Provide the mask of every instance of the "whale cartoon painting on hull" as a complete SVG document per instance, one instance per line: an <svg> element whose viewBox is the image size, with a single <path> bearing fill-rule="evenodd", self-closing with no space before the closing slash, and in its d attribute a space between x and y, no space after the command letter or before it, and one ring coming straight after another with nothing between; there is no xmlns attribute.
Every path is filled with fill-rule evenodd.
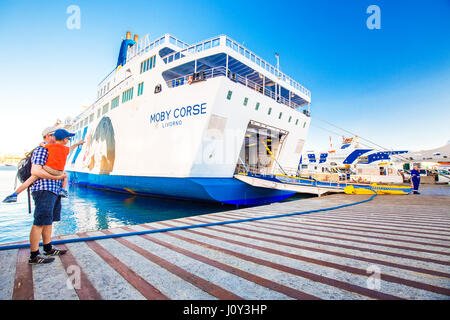
<svg viewBox="0 0 450 320"><path fill-rule="evenodd" d="M94 172L98 172L100 174L110 174L113 170L115 159L115 137L112 123L109 117L103 117L96 128L94 132L89 134L86 140L87 146L85 155L83 158L83 166Z"/></svg>

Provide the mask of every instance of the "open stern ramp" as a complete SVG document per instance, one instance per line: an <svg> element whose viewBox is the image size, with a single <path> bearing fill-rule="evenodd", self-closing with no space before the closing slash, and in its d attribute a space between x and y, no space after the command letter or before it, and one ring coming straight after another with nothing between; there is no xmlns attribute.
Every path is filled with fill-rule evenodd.
<svg viewBox="0 0 450 320"><path fill-rule="evenodd" d="M377 184L366 185L342 183L322 182L316 180L279 174L271 175L261 175L249 173L241 173L234 176L237 179L255 187L270 188L278 190L293 191L298 193L315 194L319 196L329 193L363 194L391 194L404 195L412 192L412 188L404 186L379 185Z"/></svg>
<svg viewBox="0 0 450 320"><path fill-rule="evenodd" d="M329 193L343 193L345 185L341 185L336 183L331 183L319 182L314 180L287 176L283 175L268 175L246 174L241 174L234 175L235 178L254 187L269 188L279 190L292 191L299 193L314 194L320 196Z"/></svg>

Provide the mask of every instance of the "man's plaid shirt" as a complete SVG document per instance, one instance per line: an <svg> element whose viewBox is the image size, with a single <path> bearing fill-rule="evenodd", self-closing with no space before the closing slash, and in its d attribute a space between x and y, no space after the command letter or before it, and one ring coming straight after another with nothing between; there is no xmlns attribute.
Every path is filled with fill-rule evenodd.
<svg viewBox="0 0 450 320"><path fill-rule="evenodd" d="M34 182L31 188L31 192L36 191L44 190L49 191L56 194L56 195L60 195L61 187L62 189L63 180L42 179L38 179L38 180ZM31 161L33 165L43 165L47 162L48 154L48 150L42 147L38 147L33 153Z"/></svg>

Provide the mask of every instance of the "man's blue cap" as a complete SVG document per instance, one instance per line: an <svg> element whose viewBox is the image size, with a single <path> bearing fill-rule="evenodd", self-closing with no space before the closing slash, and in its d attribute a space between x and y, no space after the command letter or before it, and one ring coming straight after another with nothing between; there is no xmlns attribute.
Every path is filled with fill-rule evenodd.
<svg viewBox="0 0 450 320"><path fill-rule="evenodd" d="M59 129L55 131L54 136L56 140L62 140L66 138L70 138L76 135L74 134L69 132L63 129Z"/></svg>

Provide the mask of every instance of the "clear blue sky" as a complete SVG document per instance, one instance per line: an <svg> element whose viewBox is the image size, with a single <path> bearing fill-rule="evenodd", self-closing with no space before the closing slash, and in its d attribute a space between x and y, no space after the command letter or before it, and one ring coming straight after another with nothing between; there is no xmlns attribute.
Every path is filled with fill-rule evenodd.
<svg viewBox="0 0 450 320"><path fill-rule="evenodd" d="M1 68L0 87L0 152L17 152L32 147L38 142L41 130L58 118L75 115L81 110L80 106L92 104L95 95L97 83L114 68L121 40L127 30L142 36L148 33L152 39L168 32L190 44L216 35L225 34L240 42L267 60L276 63L274 53L279 52L281 69L312 91L312 123L338 131L313 118L316 115L387 147L417 150L440 146L450 139L450 0L418 1L375 0L317 1L275 1L113 1L41 1L1 0L0 5ZM309 133L306 148L327 148L330 133L313 126ZM367 7L373 3L381 8L381 30L370 30L366 27ZM81 30L71 30L66 27L67 7L74 4L81 8Z"/></svg>

